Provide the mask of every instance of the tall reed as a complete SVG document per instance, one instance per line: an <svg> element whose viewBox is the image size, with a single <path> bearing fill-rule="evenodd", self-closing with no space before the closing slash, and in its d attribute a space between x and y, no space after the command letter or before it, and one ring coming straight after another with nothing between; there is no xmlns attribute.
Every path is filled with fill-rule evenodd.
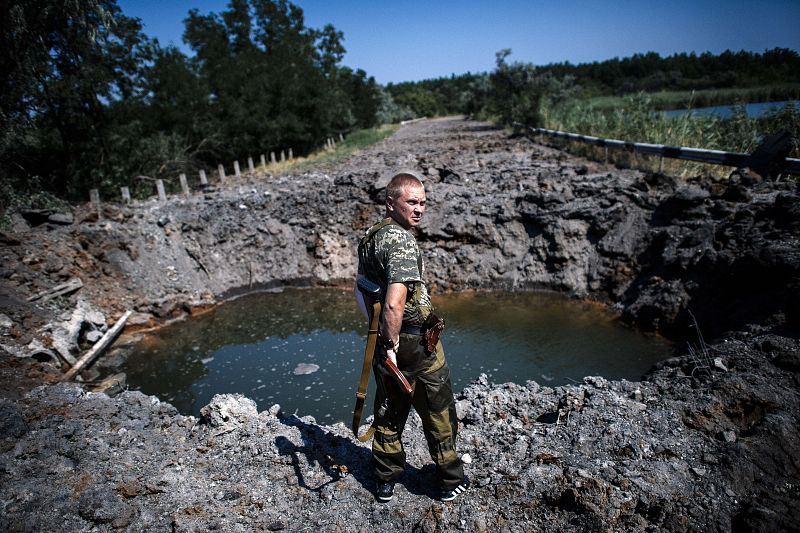
<svg viewBox="0 0 800 533"><path fill-rule="evenodd" d="M742 105L736 106L732 117L725 119L713 116L705 116L689 114L671 117L655 110L650 96L644 93L623 98L620 105L612 109L600 108L581 100L571 100L555 106L544 103L542 110L542 115L547 128L627 141L719 150L743 153L751 153L766 136L784 129L793 135L793 148L791 156L800 157L800 109L791 104L781 110L772 112L761 118L748 117ZM672 160L663 162L666 171L682 176L703 173L722 176L730 174L730 167L715 167L699 163L682 162ZM623 160L629 164L645 162L643 155L615 154L615 161ZM575 145L574 149L586 155L597 155L599 150L588 147L581 148Z"/></svg>

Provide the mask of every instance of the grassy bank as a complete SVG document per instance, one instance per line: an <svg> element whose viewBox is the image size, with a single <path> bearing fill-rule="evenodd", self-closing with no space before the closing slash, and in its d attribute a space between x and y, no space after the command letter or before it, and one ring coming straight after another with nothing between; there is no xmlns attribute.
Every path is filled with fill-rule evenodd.
<svg viewBox="0 0 800 533"><path fill-rule="evenodd" d="M620 100L617 106L609 108L580 100L572 100L557 106L544 105L542 114L547 128L620 140L719 150L744 153L751 153L759 144L765 136L780 131L787 131L795 138L791 157L800 157L800 109L792 105L759 118L749 118L741 107L736 110L733 117L726 119L710 116L698 116L688 115L669 117L657 112L650 94L641 94ZM664 171L676 175L694 175L700 173L719 175L729 175L731 168L664 159ZM655 157L647 160L646 156L617 152L614 156L616 161L629 165L655 170L659 163ZM595 158L603 158L605 154L602 149L574 143L571 149Z"/></svg>
<svg viewBox="0 0 800 533"><path fill-rule="evenodd" d="M358 151L374 144L390 136L400 128L396 123L375 128L357 130L352 132L342 141L335 139L336 143L334 149L327 149L323 148L304 157L299 157L281 164L277 167L278 171L290 170L295 171L306 170L318 165L335 164L348 158Z"/></svg>

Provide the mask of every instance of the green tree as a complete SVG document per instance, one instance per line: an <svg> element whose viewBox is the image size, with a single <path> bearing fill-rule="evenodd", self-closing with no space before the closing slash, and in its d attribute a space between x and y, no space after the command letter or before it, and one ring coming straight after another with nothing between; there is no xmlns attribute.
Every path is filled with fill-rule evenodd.
<svg viewBox="0 0 800 533"><path fill-rule="evenodd" d="M0 121L0 160L4 173L22 188L35 177L41 177L43 186L62 194L76 195L91 186L97 186L105 177L98 171L108 155L109 103L138 98L141 85L142 66L152 57L153 43L142 34L139 21L122 15L114 0L76 0L69 2L50 0L10 0L2 6L3 40L0 53Z"/></svg>
<svg viewBox="0 0 800 533"><path fill-rule="evenodd" d="M352 72L341 68L339 64L345 52L342 33L329 24L319 31L305 27L302 9L286 0L234 0L223 14L200 15L197 10L189 11L184 38L196 53L197 69L210 91L209 106L232 157L267 150L292 147L296 153L302 153L320 145L329 134L350 130L356 123L374 122L375 105L371 117L354 115L353 98L364 98ZM369 91L369 81L364 76L363 83Z"/></svg>

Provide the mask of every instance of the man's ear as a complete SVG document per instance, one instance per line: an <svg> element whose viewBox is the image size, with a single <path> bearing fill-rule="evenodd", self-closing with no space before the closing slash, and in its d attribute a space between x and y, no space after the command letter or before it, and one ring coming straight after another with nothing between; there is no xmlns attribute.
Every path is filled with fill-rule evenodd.
<svg viewBox="0 0 800 533"><path fill-rule="evenodd" d="M386 207L388 211L394 211L393 199L391 196L387 196L386 199Z"/></svg>

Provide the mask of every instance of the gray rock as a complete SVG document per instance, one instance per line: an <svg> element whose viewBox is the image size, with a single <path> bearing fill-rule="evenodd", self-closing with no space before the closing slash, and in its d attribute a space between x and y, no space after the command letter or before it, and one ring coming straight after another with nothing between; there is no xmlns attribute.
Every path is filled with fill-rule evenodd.
<svg viewBox="0 0 800 533"><path fill-rule="evenodd" d="M227 428L240 426L258 417L257 407L254 401L239 394L225 394L214 396L209 404L200 409L204 421L214 428Z"/></svg>
<svg viewBox="0 0 800 533"><path fill-rule="evenodd" d="M18 407L14 403L4 399L0 399L0 438L18 438L25 434L28 428L24 418Z"/></svg>
<svg viewBox="0 0 800 533"><path fill-rule="evenodd" d="M89 521L99 524L109 523L116 528L121 528L129 526L135 517L135 509L124 502L112 492L110 487L104 486L92 486L81 494L78 505L80 516Z"/></svg>
<svg viewBox="0 0 800 533"><path fill-rule="evenodd" d="M74 220L74 216L70 213L53 213L47 217L47 221L51 223L64 225L68 225L73 224Z"/></svg>
<svg viewBox="0 0 800 533"><path fill-rule="evenodd" d="M85 334L85 338L88 342L95 343L103 337L103 333L99 331L95 330L91 331L90 331Z"/></svg>

